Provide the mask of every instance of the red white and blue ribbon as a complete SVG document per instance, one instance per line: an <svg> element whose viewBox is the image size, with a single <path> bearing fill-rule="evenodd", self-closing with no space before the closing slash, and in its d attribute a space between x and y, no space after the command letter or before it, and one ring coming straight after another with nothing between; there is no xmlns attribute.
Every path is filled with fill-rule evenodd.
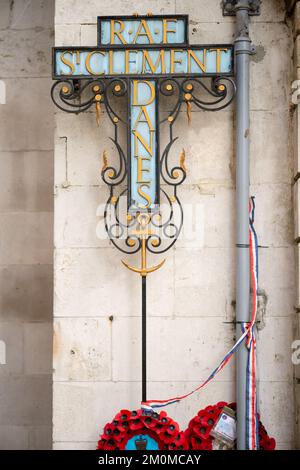
<svg viewBox="0 0 300 470"><path fill-rule="evenodd" d="M248 362L247 367L246 390L246 445L248 450L259 450L259 426L257 408L256 379L256 348L255 327L255 323L257 311L258 301L257 295L258 291L258 244L257 235L254 228L255 210L255 206L254 197L251 197L249 205L249 231L250 265L250 276L252 291L252 308L250 326L246 323L242 324L242 333L247 332L246 345L248 349Z"/></svg>
<svg viewBox="0 0 300 470"><path fill-rule="evenodd" d="M258 245L257 236L254 227L254 216L255 208L254 197L251 197L249 204L249 240L250 262L250 270L252 293L252 304L251 319L250 323L242 323L242 334L235 344L229 351L220 363L212 372L206 380L196 388L187 394L163 400L148 400L141 403L141 408L147 412L179 402L195 393L206 386L226 365L246 338L246 343L249 353L248 357L247 376L246 421L247 431L246 429L247 450L254 450L258 449L258 422L256 392L256 364L255 357L256 345L255 332L254 332L257 309L258 271Z"/></svg>

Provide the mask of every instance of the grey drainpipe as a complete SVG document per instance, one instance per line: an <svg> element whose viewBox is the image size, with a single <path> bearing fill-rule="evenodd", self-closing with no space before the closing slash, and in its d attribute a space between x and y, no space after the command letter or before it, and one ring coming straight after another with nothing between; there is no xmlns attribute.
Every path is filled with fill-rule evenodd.
<svg viewBox="0 0 300 470"><path fill-rule="evenodd" d="M236 332L237 338L241 336L241 323L250 321L249 301L250 297L250 271L249 248L249 141L250 132L249 67L250 55L253 51L249 34L249 0L240 0L235 7L236 15L236 37L235 41L236 75L237 94L236 99L236 218L236 243L237 247L236 270ZM237 450L246 450L246 374L248 353L244 342L237 351L236 366L236 390L237 412Z"/></svg>
<svg viewBox="0 0 300 470"><path fill-rule="evenodd" d="M260 0L223 0L223 16L236 16L235 65L237 93L236 98L236 247L236 335L238 339L241 335L241 323L250 321L250 270L249 247L249 149L250 127L250 109L249 94L250 88L249 69L250 55L254 53L256 49L252 46L249 34L250 15L260 15ZM236 391L237 413L237 450L246 450L246 376L248 353L244 342L236 352Z"/></svg>

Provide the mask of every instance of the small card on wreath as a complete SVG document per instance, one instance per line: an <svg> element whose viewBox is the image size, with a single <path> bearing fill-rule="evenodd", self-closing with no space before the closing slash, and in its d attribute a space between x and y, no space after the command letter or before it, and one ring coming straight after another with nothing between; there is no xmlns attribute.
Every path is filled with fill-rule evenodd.
<svg viewBox="0 0 300 470"><path fill-rule="evenodd" d="M228 407L224 407L220 415L218 420L215 424L210 433L214 437L216 441L217 447L221 450L230 449L234 446L236 438L236 418L235 413L232 409Z"/></svg>

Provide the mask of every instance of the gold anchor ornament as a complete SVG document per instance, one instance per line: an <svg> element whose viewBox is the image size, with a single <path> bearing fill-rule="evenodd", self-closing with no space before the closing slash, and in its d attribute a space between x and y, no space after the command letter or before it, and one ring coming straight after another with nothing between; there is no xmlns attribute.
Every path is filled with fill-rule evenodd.
<svg viewBox="0 0 300 470"><path fill-rule="evenodd" d="M142 213L138 215L137 220L140 228L132 232L132 235L136 235L140 237L141 241L141 269L130 265L122 259L122 263L130 270L134 272L139 273L142 277L146 277L146 275L153 272L159 269L165 263L165 259L157 265L147 268L147 263L146 246L147 238L153 234L153 233L148 226L152 217L146 213Z"/></svg>

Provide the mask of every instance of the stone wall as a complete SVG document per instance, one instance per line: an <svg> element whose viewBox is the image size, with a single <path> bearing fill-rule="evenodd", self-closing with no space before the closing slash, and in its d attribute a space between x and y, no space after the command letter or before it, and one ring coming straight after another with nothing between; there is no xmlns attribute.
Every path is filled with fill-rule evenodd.
<svg viewBox="0 0 300 470"><path fill-rule="evenodd" d="M294 227L295 252L296 266L296 299L295 304L296 316L294 326L294 338L299 341L300 337L300 300L299 277L299 267L300 259L299 255L300 245L300 192L299 180L300 172L300 160L299 156L300 148L299 142L300 134L299 105L298 100L292 99L293 104L295 105L292 109L292 120L291 124L292 134L292 147L294 156L293 175ZM287 2L287 9L290 16L294 42L293 65L292 84L293 98L295 97L299 88L300 70L300 2L296 1ZM298 363L294 369L295 399L296 440L299 449L300 447L300 429L299 425L300 409L300 367Z"/></svg>
<svg viewBox="0 0 300 470"><path fill-rule="evenodd" d="M54 311L55 316L53 438L55 449L94 449L100 429L121 408L138 408L141 394L140 313L140 278L126 270L120 263L122 256L105 240L97 238L95 229L104 222L96 208L109 196L100 176L101 156L104 149L111 149L108 138L113 134L106 115L102 113L100 129L96 124L95 113L90 111L76 117L56 110L55 171L55 278ZM166 266L149 277L148 315L149 353L149 398L161 398L185 393L205 379L234 341L235 263L234 237L235 205L234 107L210 114L193 108L192 123L188 127L185 111L181 113L176 127L180 146L186 148L188 176L179 193L183 202L199 208L201 235L195 244L181 239L173 251L168 252ZM293 369L291 360L294 314L294 243L292 205L293 163L289 145L289 100L292 41L290 29L285 20L286 11L284 1L264 0L261 16L252 18L251 35L258 52L251 63L251 193L256 196L256 227L259 237L261 299L266 299L265 309L261 310L258 336L259 398L261 416L270 434L276 438L279 448L294 449ZM56 0L55 45L96 45L96 15L134 14L138 7L132 0L114 2L91 0ZM222 17L219 0L201 0L201 8L196 9L194 0L146 0L139 5L138 13L186 13L190 15L190 43L205 43L232 42L234 37L234 19ZM220 400L235 400L233 362L204 390L169 410L183 429L200 408Z"/></svg>
<svg viewBox="0 0 300 470"><path fill-rule="evenodd" d="M6 346L6 358L1 356L0 375L0 449L40 449L51 448L52 358L52 263L53 243L52 238L53 198L53 135L54 131L53 108L49 95L51 83L51 48L53 41L54 0L0 0L0 78L6 89L6 104L0 104L0 313L0 343Z"/></svg>

